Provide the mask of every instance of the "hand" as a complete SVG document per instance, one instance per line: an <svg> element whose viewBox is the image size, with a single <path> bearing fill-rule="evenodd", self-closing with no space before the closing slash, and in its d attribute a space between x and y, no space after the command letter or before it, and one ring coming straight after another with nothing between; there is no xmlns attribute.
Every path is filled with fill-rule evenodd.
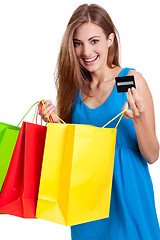
<svg viewBox="0 0 160 240"><path fill-rule="evenodd" d="M124 112L124 116L128 119L136 119L141 117L145 112L144 103L143 105L142 99L138 93L138 91L134 88L130 89L128 89L127 96L127 98L128 102L126 102L122 109L123 110L124 110L129 107L131 108L129 109Z"/></svg>
<svg viewBox="0 0 160 240"><path fill-rule="evenodd" d="M56 115L57 113L57 109L55 105L53 104L51 100L43 100L44 106L45 104L46 110L46 112L44 108L42 104L42 118L46 123L48 120L48 118L46 113L47 110L48 116L49 116L51 115L54 122L56 123L60 123L60 120L53 114L52 113L53 111ZM39 115L41 115L41 108L39 108Z"/></svg>

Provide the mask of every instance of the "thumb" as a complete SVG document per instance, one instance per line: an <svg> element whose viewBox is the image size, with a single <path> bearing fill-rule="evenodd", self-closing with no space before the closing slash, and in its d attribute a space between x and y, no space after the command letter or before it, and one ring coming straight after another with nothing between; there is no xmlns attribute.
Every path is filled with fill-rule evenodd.
<svg viewBox="0 0 160 240"><path fill-rule="evenodd" d="M122 111L128 108L129 106L128 102L126 102L122 108L121 111Z"/></svg>

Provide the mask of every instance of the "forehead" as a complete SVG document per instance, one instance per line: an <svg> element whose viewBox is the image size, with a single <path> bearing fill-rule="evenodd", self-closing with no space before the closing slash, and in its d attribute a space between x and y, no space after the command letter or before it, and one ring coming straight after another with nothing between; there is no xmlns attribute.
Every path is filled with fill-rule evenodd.
<svg viewBox="0 0 160 240"><path fill-rule="evenodd" d="M88 39L92 37L93 36L105 36L102 28L99 26L93 23L85 23L81 25L76 29L73 37L82 40L80 39L84 40L82 39Z"/></svg>

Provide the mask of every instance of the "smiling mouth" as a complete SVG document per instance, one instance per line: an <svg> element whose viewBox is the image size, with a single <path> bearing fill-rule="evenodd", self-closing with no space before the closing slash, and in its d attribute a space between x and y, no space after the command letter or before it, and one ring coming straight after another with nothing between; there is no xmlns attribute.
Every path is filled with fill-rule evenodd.
<svg viewBox="0 0 160 240"><path fill-rule="evenodd" d="M83 58L84 62L87 63L91 63L97 60L98 56L98 55L92 58L88 59Z"/></svg>

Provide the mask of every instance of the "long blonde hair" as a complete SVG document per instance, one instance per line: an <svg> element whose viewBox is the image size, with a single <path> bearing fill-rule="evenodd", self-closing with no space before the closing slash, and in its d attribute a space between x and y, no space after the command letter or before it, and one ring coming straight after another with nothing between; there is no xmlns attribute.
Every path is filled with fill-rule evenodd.
<svg viewBox="0 0 160 240"><path fill-rule="evenodd" d="M81 25L85 23L91 22L96 24L102 28L107 39L111 33L114 33L114 41L112 45L109 49L108 54L107 64L110 69L113 65L120 66L119 61L118 33L108 13L101 7L95 4L83 4L78 7L74 12L69 21L63 37L58 58L57 65L56 77L55 79L57 91L57 103L58 115L66 122L71 122L71 114L72 108L76 101L79 93L79 89L82 89L87 95L89 90L89 84L92 80L90 73L81 66L77 59L74 48L73 40L73 36L76 29Z"/></svg>

